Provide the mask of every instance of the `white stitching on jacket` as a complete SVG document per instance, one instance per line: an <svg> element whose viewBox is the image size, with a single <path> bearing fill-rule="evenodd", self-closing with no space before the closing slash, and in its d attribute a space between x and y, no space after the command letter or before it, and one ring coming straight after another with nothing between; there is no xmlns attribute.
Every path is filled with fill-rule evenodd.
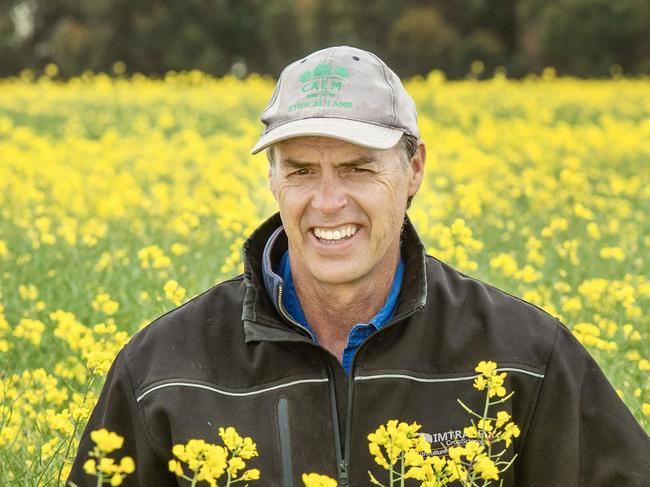
<svg viewBox="0 0 650 487"><path fill-rule="evenodd" d="M418 382L428 383L461 381L472 380L480 376L477 374L469 376L445 378L424 378L403 374L381 374L377 375L355 376L355 380L363 381L364 380L384 379L395 378L406 379ZM544 374L535 373L527 370L514 368L498 368L497 371L517 372L533 376L539 378L544 378Z"/></svg>
<svg viewBox="0 0 650 487"><path fill-rule="evenodd" d="M213 387L201 384L186 382L170 382L151 387L135 399L139 403L144 397L150 393L163 388L180 386L181 387L191 387L208 390L223 395L237 397L249 396L301 384L310 383L321 383L328 382L329 378L325 378L321 379L307 379L294 381L254 391L244 392L232 392L226 391Z"/></svg>

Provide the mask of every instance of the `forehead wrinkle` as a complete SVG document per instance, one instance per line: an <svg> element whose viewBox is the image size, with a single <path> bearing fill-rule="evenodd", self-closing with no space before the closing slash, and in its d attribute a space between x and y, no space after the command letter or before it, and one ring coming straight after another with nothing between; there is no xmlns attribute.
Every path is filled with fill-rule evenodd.
<svg viewBox="0 0 650 487"><path fill-rule="evenodd" d="M303 136L281 141L274 146L277 150L276 154L279 160L285 159L293 159L294 161L316 163L327 160L335 163L337 158L350 158L347 162L365 157L375 157L374 150L345 141L329 137L317 136Z"/></svg>

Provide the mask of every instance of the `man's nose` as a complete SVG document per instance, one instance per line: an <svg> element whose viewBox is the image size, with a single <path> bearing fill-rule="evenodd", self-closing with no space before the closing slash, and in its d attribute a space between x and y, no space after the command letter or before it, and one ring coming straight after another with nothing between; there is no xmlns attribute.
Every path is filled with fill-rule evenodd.
<svg viewBox="0 0 650 487"><path fill-rule="evenodd" d="M315 189L315 193L312 200L312 207L317 210L325 214L331 214L335 213L347 205L348 201L341 182L334 177L325 176L320 181L318 185Z"/></svg>

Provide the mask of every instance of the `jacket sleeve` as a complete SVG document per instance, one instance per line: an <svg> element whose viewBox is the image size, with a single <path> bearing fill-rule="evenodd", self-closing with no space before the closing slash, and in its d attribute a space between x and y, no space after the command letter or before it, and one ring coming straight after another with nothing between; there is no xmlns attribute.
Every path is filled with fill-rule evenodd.
<svg viewBox="0 0 650 487"><path fill-rule="evenodd" d="M591 487L621 486L632 487L648 487L650 483L650 439L626 407L591 356L564 326L559 325L535 409L520 450L520 456L515 463L516 485L536 486Z"/></svg>
<svg viewBox="0 0 650 487"><path fill-rule="evenodd" d="M79 487L96 487L97 478L86 473L82 467L89 458L88 453L96 446L89 436L91 432L102 427L123 437L124 441L122 448L108 455L118 461L125 456L131 456L137 465L134 473L128 474L121 485L128 487L161 486L176 486L175 478L168 470L166 464L151 447L147 435L146 428L136 401L124 355L123 349L116 358L108 374L96 406L82 435L77 453L66 486L71 481Z"/></svg>

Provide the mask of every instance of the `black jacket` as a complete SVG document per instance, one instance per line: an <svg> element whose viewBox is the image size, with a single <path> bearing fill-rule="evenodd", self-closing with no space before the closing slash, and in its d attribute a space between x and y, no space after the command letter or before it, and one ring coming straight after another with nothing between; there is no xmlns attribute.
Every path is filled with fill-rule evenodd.
<svg viewBox="0 0 650 487"><path fill-rule="evenodd" d="M369 453L367 435L389 419L419 423L441 449L462 440L462 429L469 424L469 416L457 403L457 397L478 410L485 396L471 387L475 365L481 360L493 360L508 373L507 389L516 393L505 405L522 431L511 447L519 456L505 476L504 486L547 487L650 486L650 441L587 352L561 323L535 306L462 274L426 254L413 227L406 222L402 251L405 264L404 282L393 321L370 337L358 350L348 379L337 359L281 316L263 286L260 262L264 244L281 222L277 214L257 230L244 245L245 273L213 288L167 314L136 334L115 360L85 432L69 479L81 487L95 485L95 480L81 469L91 447L90 431L104 427L125 437L125 445L115 456L131 455L136 460L136 471L125 479L124 486L174 486L178 481L167 469L173 445L198 437L217 444L217 427L230 425L256 441L260 456L248 462L247 468L259 467L262 479L250 485L301 487L301 472L315 472L339 478L339 485L369 486L367 470L382 474Z"/></svg>

